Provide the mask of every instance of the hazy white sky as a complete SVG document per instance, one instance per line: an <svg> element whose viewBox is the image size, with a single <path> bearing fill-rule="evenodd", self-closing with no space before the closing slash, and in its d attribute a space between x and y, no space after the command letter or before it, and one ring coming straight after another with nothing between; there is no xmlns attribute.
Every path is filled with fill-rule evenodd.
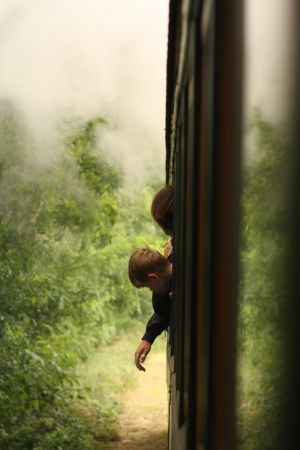
<svg viewBox="0 0 300 450"><path fill-rule="evenodd" d="M273 120L282 120L286 112L287 102L290 98L289 89L290 89L291 63L291 19L293 0L245 0L245 86L246 104L248 108L253 109L253 106L259 106L267 117Z"/></svg>
<svg viewBox="0 0 300 450"><path fill-rule="evenodd" d="M58 149L55 130L64 118L87 119L96 115L103 115L113 125L114 130L106 130L101 135L101 145L111 157L121 162L131 176L138 174L142 179L148 174L159 173L163 178L165 153L164 142L164 124L168 7L168 0L51 0L0 0L0 98L10 99L25 116L28 124L34 131L38 146L40 159L47 161ZM251 107L259 105L269 118L281 117L285 107L284 101L287 97L289 45L288 32L291 0L245 0L246 19L245 54L246 103Z"/></svg>
<svg viewBox="0 0 300 450"><path fill-rule="evenodd" d="M123 163L132 174L151 169L163 172L165 151L164 145L165 74L166 66L168 10L168 0L69 0L2 0L0 4L0 97L11 100L25 116L28 124L34 130L40 149L40 157L47 160L50 153L56 151L53 133L59 123L66 118L87 119L95 115L104 115L115 127L114 132L105 134L101 145L105 144L109 153Z"/></svg>

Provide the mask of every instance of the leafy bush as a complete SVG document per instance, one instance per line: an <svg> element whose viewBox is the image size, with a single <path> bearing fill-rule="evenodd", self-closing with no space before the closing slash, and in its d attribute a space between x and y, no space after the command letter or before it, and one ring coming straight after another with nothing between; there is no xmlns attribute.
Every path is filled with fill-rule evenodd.
<svg viewBox="0 0 300 450"><path fill-rule="evenodd" d="M274 127L257 114L255 122L256 140L256 148L252 155L252 162L247 166L244 179L242 229L241 270L241 284L240 295L238 379L239 394L237 415L240 449L247 450L273 449L279 441L280 406L282 365L282 336L281 319L284 300L284 287L282 282L284 269L285 225L285 188L286 190L284 161L285 151L283 132Z"/></svg>
<svg viewBox="0 0 300 450"><path fill-rule="evenodd" d="M146 187L129 196L120 192L123 176L118 169L111 166L96 147L95 131L106 123L98 117L90 121L65 141L65 150L50 167L34 167L28 161L27 155L31 140L11 111L0 122L0 131L3 138L0 150L1 166L0 183L3 194L0 205L0 327L1 336L0 361L0 447L6 450L92 449L94 440L88 422L81 417L74 406L74 401L83 395L76 376L76 366L90 355L98 345L110 343L123 327L150 309L149 295L131 288L126 277L128 256L135 246L151 242L161 247L162 237L158 238L149 213L149 203L154 190ZM110 414L98 404L99 419L110 422Z"/></svg>

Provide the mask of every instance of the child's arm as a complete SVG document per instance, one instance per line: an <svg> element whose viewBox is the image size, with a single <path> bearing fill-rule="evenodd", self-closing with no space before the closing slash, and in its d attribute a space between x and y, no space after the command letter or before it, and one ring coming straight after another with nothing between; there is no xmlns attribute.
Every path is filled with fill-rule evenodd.
<svg viewBox="0 0 300 450"><path fill-rule="evenodd" d="M154 310L155 311L148 322L146 328L146 330L141 342L137 348L135 354L135 364L138 369L145 371L145 368L141 365L145 360L147 356L151 349L152 344L158 335L168 328L170 322L171 310L171 302L168 294L160 294L154 293L152 298L152 302Z"/></svg>
<svg viewBox="0 0 300 450"><path fill-rule="evenodd" d="M141 365L145 360L147 356L151 349L151 345L159 334L168 327L168 321L162 317L155 313L154 313L148 322L146 328L146 330L141 342L137 348L135 352L135 363L136 367L140 370L145 371L145 368Z"/></svg>
<svg viewBox="0 0 300 450"><path fill-rule="evenodd" d="M169 315L165 316L155 313L154 313L149 320L146 327L145 333L142 339L152 344L156 338L158 336L165 330L168 328L170 320L170 319Z"/></svg>
<svg viewBox="0 0 300 450"><path fill-rule="evenodd" d="M147 324L145 333L143 337L141 342L137 348L135 352L135 363L136 367L140 370L145 371L145 368L141 365L145 360L147 356L151 349L152 344L158 335L168 328L170 322L171 312L171 301L169 295L165 294L153 293L152 298L152 302L153 308L155 312L151 317Z"/></svg>

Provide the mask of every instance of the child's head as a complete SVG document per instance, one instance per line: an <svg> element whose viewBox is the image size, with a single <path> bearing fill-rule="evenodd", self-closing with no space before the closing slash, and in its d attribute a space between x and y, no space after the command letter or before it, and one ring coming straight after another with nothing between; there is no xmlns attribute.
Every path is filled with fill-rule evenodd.
<svg viewBox="0 0 300 450"><path fill-rule="evenodd" d="M144 248L142 249L138 249L134 251L129 260L128 271L130 280L136 288L147 287L154 292L167 292L169 289L170 280L172 275L172 264L162 255L157 251Z"/></svg>
<svg viewBox="0 0 300 450"><path fill-rule="evenodd" d="M161 189L157 192L152 202L151 213L153 218L163 230L167 235L172 236L173 234L173 210L174 190L172 185L166 185Z"/></svg>

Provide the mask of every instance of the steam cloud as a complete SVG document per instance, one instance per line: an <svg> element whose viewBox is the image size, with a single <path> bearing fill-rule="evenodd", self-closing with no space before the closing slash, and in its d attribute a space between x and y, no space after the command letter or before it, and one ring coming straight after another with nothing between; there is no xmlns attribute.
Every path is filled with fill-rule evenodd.
<svg viewBox="0 0 300 450"><path fill-rule="evenodd" d="M65 120L80 122L99 115L104 117L111 126L103 128L100 133L99 145L112 161L118 161L131 177L142 180L151 173L163 177L164 165L164 122L168 0L109 0L2 0L0 7L0 99L11 102L23 117L36 140L35 160L47 163L59 150L58 129ZM292 2L284 0L247 0L245 4L245 94L246 120L255 105L259 107L268 118L273 120L284 117L288 95L290 44L288 31Z"/></svg>
<svg viewBox="0 0 300 450"><path fill-rule="evenodd" d="M104 129L99 141L106 153L119 162L131 177L143 178L150 173L163 177L165 152L164 145L165 72L166 61L168 1L128 0L26 0L2 0L0 7L0 99L9 100L23 116L27 126L34 134L38 150L35 157L41 162L48 162L59 150L58 129L65 120L83 121L95 116L103 116L112 126Z"/></svg>
<svg viewBox="0 0 300 450"><path fill-rule="evenodd" d="M290 99L292 63L292 47L291 43L292 33L292 13L293 1L289 0L246 0L245 5L245 102L247 112L251 114L253 107L259 107L267 118L273 121L282 121L285 117Z"/></svg>

